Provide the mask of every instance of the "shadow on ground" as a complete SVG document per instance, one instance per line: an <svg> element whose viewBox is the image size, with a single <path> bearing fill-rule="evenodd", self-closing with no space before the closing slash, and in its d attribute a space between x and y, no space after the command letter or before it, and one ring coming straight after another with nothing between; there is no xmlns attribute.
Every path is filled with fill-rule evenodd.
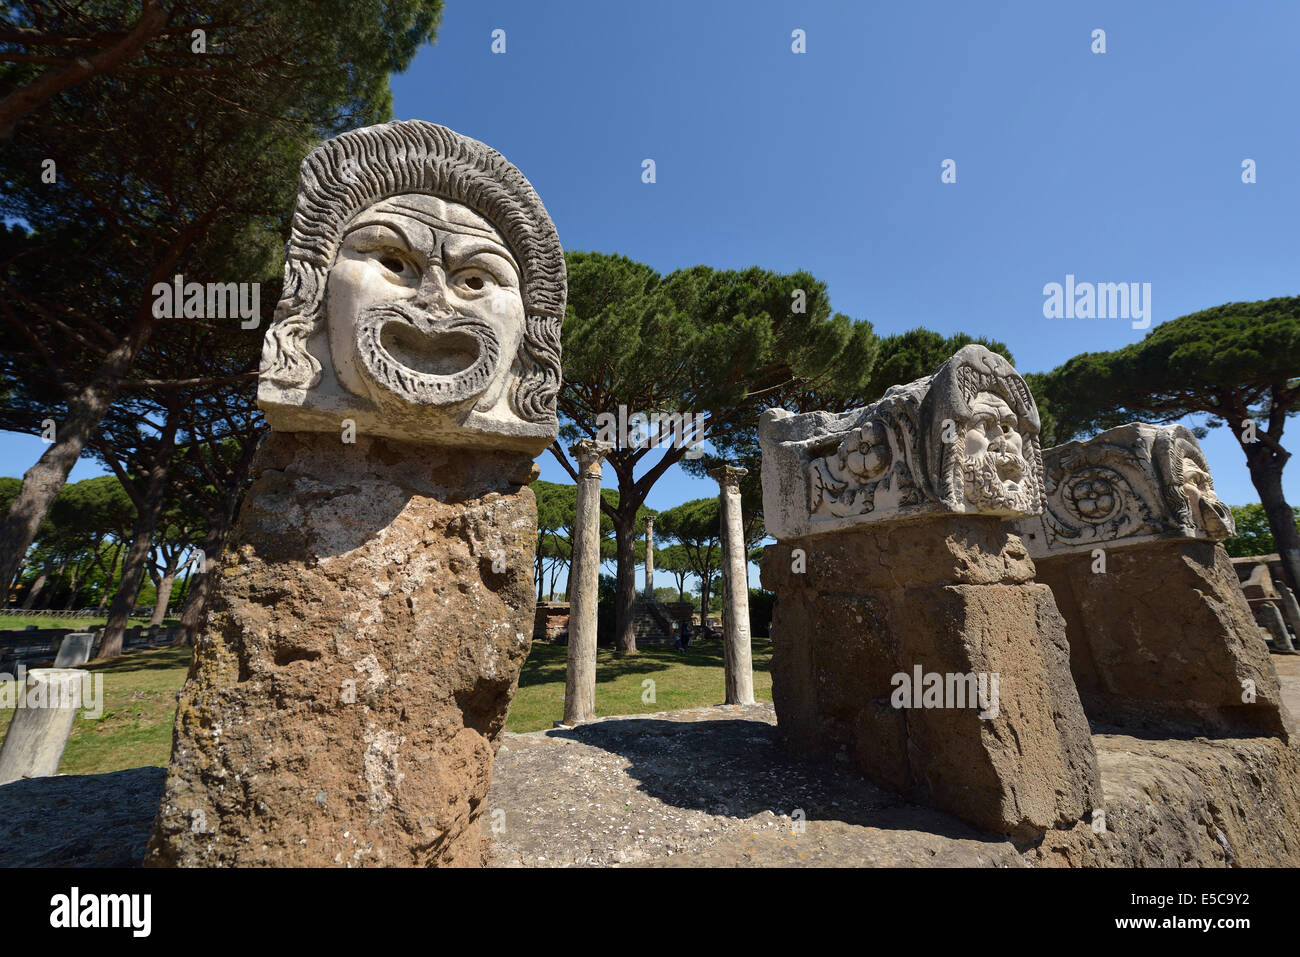
<svg viewBox="0 0 1300 957"><path fill-rule="evenodd" d="M768 811L777 816L803 811L804 819L833 820L856 826L916 828L918 812L932 817L933 833L955 838L989 837L947 815L907 804L903 799L870 783L859 775L794 758L781 745L776 727L766 721L738 719L689 722L648 718L624 717L612 720L545 732L547 737L568 739L619 755L630 763L625 773L651 798L677 808L740 819L750 818Z"/></svg>
<svg viewBox="0 0 1300 957"><path fill-rule="evenodd" d="M0 867L136 867L141 863L163 790L166 768L144 767L105 774L55 776L21 780L0 787L0 821L4 821L4 839L0 843Z"/></svg>

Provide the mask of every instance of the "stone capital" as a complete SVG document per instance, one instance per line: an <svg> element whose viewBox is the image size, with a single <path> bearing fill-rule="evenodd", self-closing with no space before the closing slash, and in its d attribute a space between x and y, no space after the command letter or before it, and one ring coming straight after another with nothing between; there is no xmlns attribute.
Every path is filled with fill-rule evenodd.
<svg viewBox="0 0 1300 957"><path fill-rule="evenodd" d="M742 467L728 465L724 465L710 470L708 474L716 479L722 488L733 487L738 487L740 480L748 474L748 470Z"/></svg>
<svg viewBox="0 0 1300 957"><path fill-rule="evenodd" d="M594 475L601 475L601 466L605 458L613 449L612 444L589 439L581 439L570 446L569 453L577 460L580 473L588 473L590 469Z"/></svg>

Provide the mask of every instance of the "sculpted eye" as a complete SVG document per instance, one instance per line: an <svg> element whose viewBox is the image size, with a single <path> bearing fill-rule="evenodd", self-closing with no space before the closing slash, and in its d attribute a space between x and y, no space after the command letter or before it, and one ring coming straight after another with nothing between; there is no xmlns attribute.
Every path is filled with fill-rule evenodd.
<svg viewBox="0 0 1300 957"><path fill-rule="evenodd" d="M459 270L453 278L453 284L471 292L479 292L484 290L489 284L494 282L494 277L485 271L477 268Z"/></svg>
<svg viewBox="0 0 1300 957"><path fill-rule="evenodd" d="M382 266L392 272L399 274L403 273L406 267L404 261L395 256L389 254L381 257L379 261Z"/></svg>

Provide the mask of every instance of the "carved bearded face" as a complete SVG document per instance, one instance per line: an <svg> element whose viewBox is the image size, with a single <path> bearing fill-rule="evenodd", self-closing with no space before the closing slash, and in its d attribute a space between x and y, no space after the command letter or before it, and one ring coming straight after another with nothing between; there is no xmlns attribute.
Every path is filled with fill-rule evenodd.
<svg viewBox="0 0 1300 957"><path fill-rule="evenodd" d="M337 377L343 387L384 407L398 411L411 405L440 407L452 413L473 407L485 412L501 402L525 328L520 269L498 230L481 216L462 205L423 194L405 194L377 203L354 218L347 228L327 281L327 314L329 349Z"/></svg>
<svg viewBox="0 0 1300 957"><path fill-rule="evenodd" d="M1186 456L1182 463L1182 481L1181 490L1188 500L1191 520L1215 539L1227 538L1235 533L1235 527L1229 509L1218 500L1210 475L1200 467L1196 461Z"/></svg>
<svg viewBox="0 0 1300 957"><path fill-rule="evenodd" d="M1029 483L1030 466L1024 455L1018 417L1003 398L992 392L979 392L971 403L971 415L963 435L959 437L960 464L966 497L972 503L983 508L1023 512L1031 510Z"/></svg>

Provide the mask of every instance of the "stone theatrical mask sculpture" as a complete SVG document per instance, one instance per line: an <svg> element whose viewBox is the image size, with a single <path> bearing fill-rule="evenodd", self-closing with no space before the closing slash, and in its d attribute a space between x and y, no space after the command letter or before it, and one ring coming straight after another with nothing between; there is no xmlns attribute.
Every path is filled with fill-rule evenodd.
<svg viewBox="0 0 1300 957"><path fill-rule="evenodd" d="M1207 460L1193 433L1182 425L1153 425L1137 422L1109 429L1088 440L1065 443L1044 452L1046 508L1041 516L1018 522L1018 529L1035 558L1108 544L1135 544L1160 539L1192 539L1217 542L1236 534L1230 509L1217 498Z"/></svg>
<svg viewBox="0 0 1300 957"><path fill-rule="evenodd" d="M960 349L931 376L889 389L880 400L864 408L838 414L819 412L796 415L778 409L764 413L759 425L763 450L765 508L773 534L780 539L929 514L952 513L988 514L1009 518L1038 514L1043 506L1038 412L1025 382L1005 359L977 344Z"/></svg>
<svg viewBox="0 0 1300 957"><path fill-rule="evenodd" d="M560 383L560 326L564 313L565 265L554 227L531 184L504 157L483 144L426 121L408 121L350 131L319 146L302 164L300 194L286 255L284 294L265 340L258 398L273 431L334 432L351 420L358 433L408 441L540 453L557 434L555 403Z"/></svg>

